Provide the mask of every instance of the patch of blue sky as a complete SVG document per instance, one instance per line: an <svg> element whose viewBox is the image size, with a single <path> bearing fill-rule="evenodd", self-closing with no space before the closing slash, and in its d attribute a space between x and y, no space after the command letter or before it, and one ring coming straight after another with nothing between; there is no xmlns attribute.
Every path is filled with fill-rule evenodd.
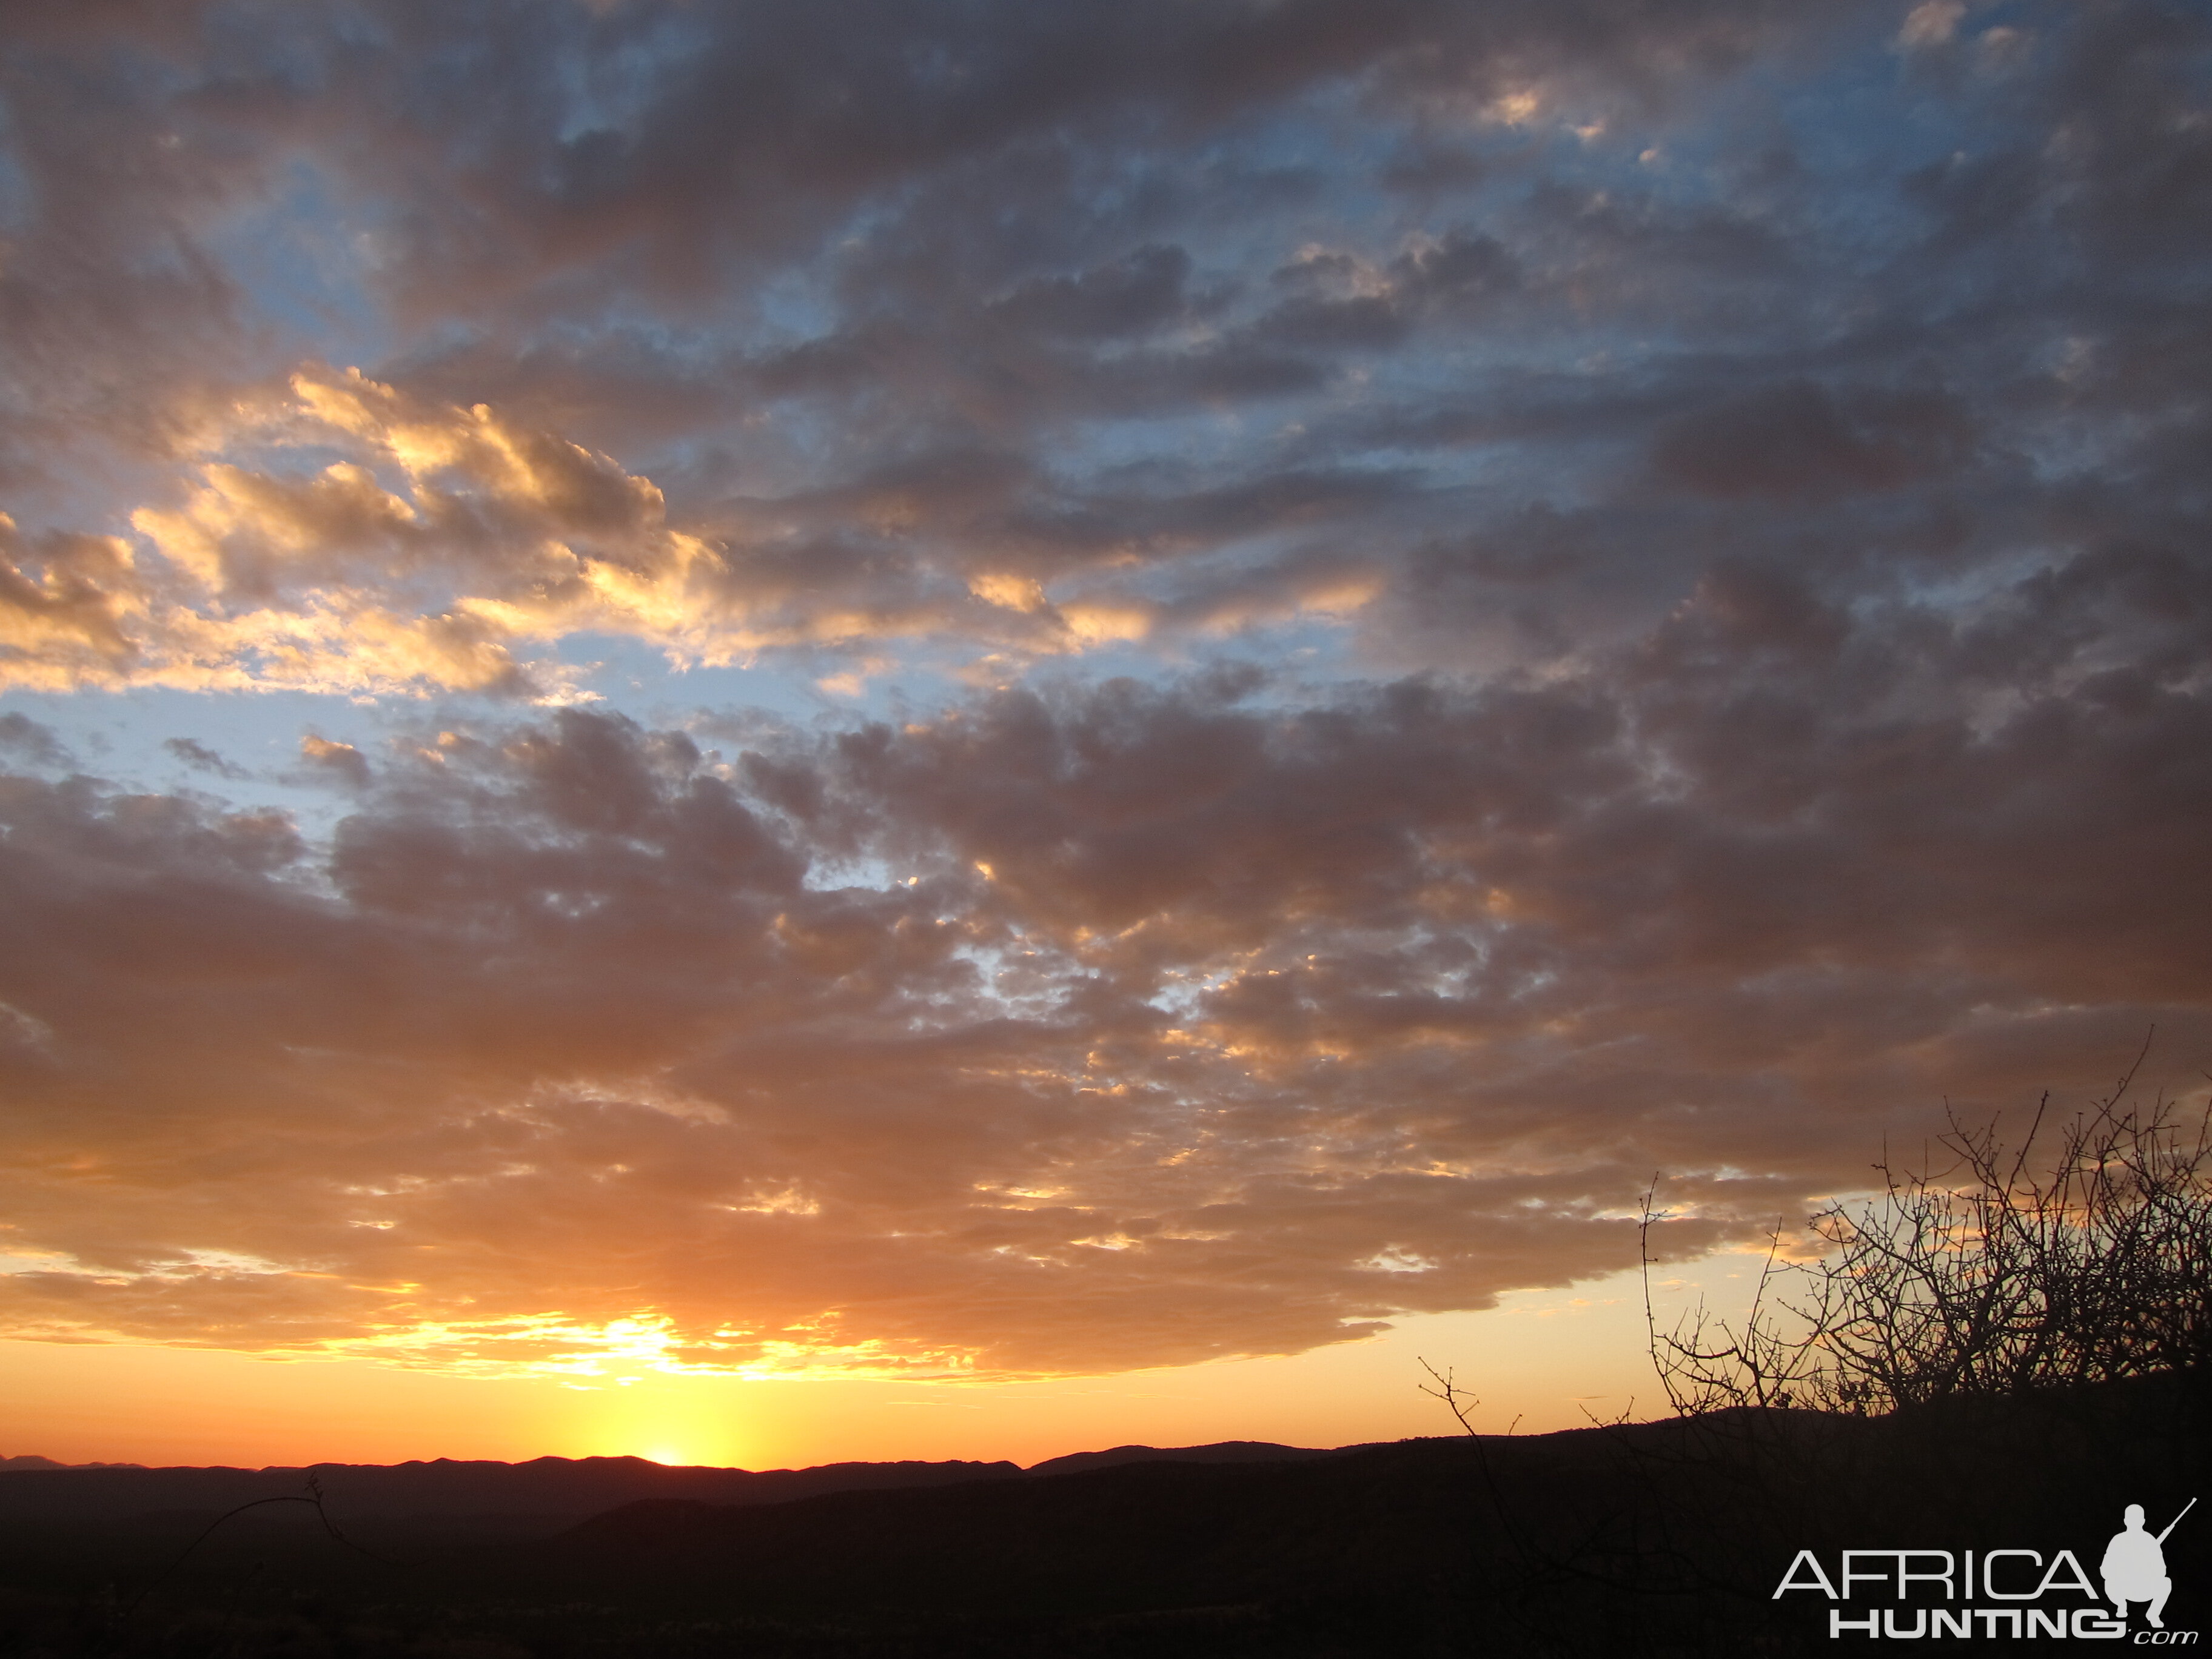
<svg viewBox="0 0 2212 1659"><path fill-rule="evenodd" d="M665 89L665 77L712 43L710 19L681 5L623 16L612 9L595 9L589 20L573 11L569 18L595 37L585 50L580 41L550 57L553 77L564 100L556 128L558 142L567 144L593 132L611 131L634 135L643 114Z"/></svg>
<svg viewBox="0 0 2212 1659"><path fill-rule="evenodd" d="M366 708L340 698L293 692L199 692L159 687L136 687L125 690L52 692L14 688L0 694L0 711L21 713L52 730L83 771L125 787L147 787L174 770L176 761L161 745L173 738L198 742L255 778L298 763L300 738L308 730L336 741L355 740L337 728L362 733L374 718Z"/></svg>
<svg viewBox="0 0 2212 1659"><path fill-rule="evenodd" d="M1424 514L1463 513L1466 491L1510 489L1524 495L1536 478L1560 469L1563 460L1558 445L1495 441L1476 442L1441 434L1427 442L1414 441L1399 431L1389 441L1362 444L1352 433L1331 451L1363 468L1383 474L1404 475L1407 488L1399 507Z"/></svg>
<svg viewBox="0 0 2212 1659"><path fill-rule="evenodd" d="M1389 240L1402 208L1374 190L1367 176L1396 143L1389 130L1353 118L1341 96L1318 94L1263 120L1248 121L1199 147L1072 152L1069 201L1082 210L1042 228L1058 233L1055 244L1036 246L1042 228L1027 222L1012 244L1051 268L1075 270L1149 242L1177 245L1193 258L1190 288L1200 293L1231 283L1239 290L1224 319L1247 314L1275 297L1267 279L1308 243L1370 245ZM1234 198L1238 210L1224 213L1210 204Z"/></svg>
<svg viewBox="0 0 2212 1659"><path fill-rule="evenodd" d="M659 650L641 641L586 634L562 641L561 654L573 662L594 667L581 683L604 708L655 727L715 726L734 720L815 729L842 729L869 722L898 725L930 718L976 693L975 646L955 640L909 639L872 641L850 651L770 649L744 664L672 665ZM1021 663L1009 659L1009 676L1020 678Z"/></svg>
<svg viewBox="0 0 2212 1659"><path fill-rule="evenodd" d="M341 698L291 692L209 693L141 686L123 690L55 693L12 690L0 694L0 713L20 713L51 730L69 755L62 771L92 777L122 793L193 792L245 810L274 808L289 812L310 842L320 839L350 810L350 798L303 765L300 744L307 735L352 744L373 759L384 750L394 723L384 710ZM171 742L195 746L180 751Z"/></svg>
<svg viewBox="0 0 2212 1659"><path fill-rule="evenodd" d="M1220 648L1218 660L1224 665L1249 661L1268 672L1267 678L1241 701L1248 707L1288 713L1328 699L1345 687L1374 678L1375 666L1362 657L1357 629L1342 621L1309 616L1270 629L1265 641L1240 640L1227 642Z"/></svg>
<svg viewBox="0 0 2212 1659"><path fill-rule="evenodd" d="M1081 420L1075 441L1058 448L1054 471L1070 489L1118 492L1154 489L1164 492L1190 488L1193 481L1246 463L1265 442L1281 432L1291 417L1276 413L1297 392L1268 405L1252 398L1231 406L1192 409L1179 413L1100 417Z"/></svg>
<svg viewBox="0 0 2212 1659"><path fill-rule="evenodd" d="M1127 590L1169 604L1201 599L1229 582L1243 585L1294 566L1300 556L1339 550L1340 540L1325 517L1319 526L1303 525L1261 530L1251 535L1227 538L1180 558L1139 570L1121 584ZM1381 475L1398 498L1386 510L1370 506L1361 514L1360 544L1373 549L1379 532L1376 520L1384 512L1411 513L1427 503L1421 477L1385 472Z"/></svg>
<svg viewBox="0 0 2212 1659"><path fill-rule="evenodd" d="M1111 641L1096 647L1074 658L1047 658L1032 665L1025 681L1038 688L1077 690L1110 679L1123 679L1158 686L1207 676L1219 671L1257 667L1262 676L1238 701L1253 708L1289 709L1304 706L1341 684L1367 678L1354 653L1352 631L1342 620L1310 614L1263 626L1254 625L1217 635L1175 635L1140 641Z"/></svg>
<svg viewBox="0 0 2212 1659"><path fill-rule="evenodd" d="M617 434L611 441L615 460L630 473L645 477L664 493L670 522L680 528L691 528L690 518L727 499L732 483L742 479L738 458L733 454L731 431L709 426L689 433L639 434L633 429Z"/></svg>
<svg viewBox="0 0 2212 1659"><path fill-rule="evenodd" d="M1798 197L1820 221L1825 257L1831 262L1854 244L1869 257L1895 248L1925 231L1924 216L1899 191L1899 181L1913 171L2014 140L2040 143L2033 129L2008 123L2002 99L1922 94L1914 80L1925 72L1885 33L1862 40L1822 77L1793 76L1783 63L1756 70L1746 88L1768 101L1789 143L1790 161L1807 174ZM2002 4L1977 9L1961 25L1962 32L1985 36L1993 28L2018 27L2026 9ZM1715 168L1742 141L1741 131L1717 125L1710 128L1704 161Z"/></svg>
<svg viewBox="0 0 2212 1659"><path fill-rule="evenodd" d="M2017 602L2021 586L2061 568L2075 554L2073 549L2051 538L2047 527L2038 526L2035 532L2005 546L1986 550L1977 559L1949 564L1924 563L1902 569L1887 592L1869 593L1851 609L1863 617L1899 599L1941 614L1955 626L1962 626Z"/></svg>
<svg viewBox="0 0 2212 1659"><path fill-rule="evenodd" d="M814 850L800 885L810 890L832 892L854 889L880 892L920 879L919 873L896 866L879 856L871 854L839 857Z"/></svg>
<svg viewBox="0 0 2212 1659"><path fill-rule="evenodd" d="M282 186L254 210L234 216L207 233L207 250L247 294L258 318L289 331L288 357L313 356L343 367L377 362L393 349L397 339L363 277L374 266L374 230L359 221L351 207L335 199L328 179L306 159L295 159L284 173Z"/></svg>
<svg viewBox="0 0 2212 1659"><path fill-rule="evenodd" d="M988 1010L1010 1018L1033 1018L1050 1013L1065 1000L1065 982L1054 976L1040 980L1040 958L1019 948L963 943L952 948L950 956L974 965L977 971L977 994ZM1024 981L1031 988L1020 988Z"/></svg>
<svg viewBox="0 0 2212 1659"><path fill-rule="evenodd" d="M733 349L738 323L726 316L672 315L635 295L617 292L594 301L593 307L538 320L530 337L532 349L583 362L618 380L625 369L658 378L713 372Z"/></svg>
<svg viewBox="0 0 2212 1659"><path fill-rule="evenodd" d="M1197 664L1196 653L1179 644L1166 646L1149 641L1115 641L1099 644L1075 656L1041 658L1026 665L1026 672L1012 678L1028 688L1054 694L1088 688L1103 681L1122 679L1159 684L1188 673Z"/></svg>
<svg viewBox="0 0 2212 1659"><path fill-rule="evenodd" d="M594 632L565 635L554 648L556 658L568 667L583 670L581 687L613 708L653 725L674 723L684 718L683 711L701 707L738 706L764 710L797 722L820 713L830 702L799 667L772 659L721 665L672 664L662 648L639 640Z"/></svg>
<svg viewBox="0 0 2212 1659"><path fill-rule="evenodd" d="M1371 176L1390 161L1403 142L1396 123L1378 123L1358 107L1358 94L1347 85L1326 86L1260 118L1245 122L1182 165L1201 176L1211 171L1243 183L1261 205L1273 209L1288 235L1325 227L1330 235L1356 239L1383 233L1405 211L1404 205L1372 189ZM1246 240L1252 255L1263 258L1274 252L1267 238L1250 238L1246 221ZM1219 222L1224 249L1236 246L1231 221Z"/></svg>
<svg viewBox="0 0 2212 1659"><path fill-rule="evenodd" d="M788 348L829 337L836 331L842 313L834 289L816 261L810 261L778 270L764 281L739 289L748 309L759 320L760 334L744 343L753 349Z"/></svg>
<svg viewBox="0 0 2212 1659"><path fill-rule="evenodd" d="M784 397L764 402L759 409L740 413L741 429L727 434L735 453L738 468L736 482L744 498L753 503L769 502L784 493L801 493L821 486L852 447L848 413L834 403L802 397Z"/></svg>
<svg viewBox="0 0 2212 1659"><path fill-rule="evenodd" d="M1237 979L1243 971L1243 963L1233 963L1228 966L1194 970L1165 969L1163 973L1161 984L1145 1002L1180 1022L1198 1019L1205 1014L1206 1000Z"/></svg>
<svg viewBox="0 0 2212 1659"><path fill-rule="evenodd" d="M1265 403L1252 398L1224 408L1199 408L1176 414L1094 417L1079 422L1079 438L1060 452L1056 471L1072 484L1087 477L1091 488L1188 487L1192 477L1279 464L1310 448L1328 465L1353 460L1371 467L1437 465L1435 449L1386 444L1367 448L1347 447L1354 433L1343 424L1362 410L1451 405L1497 406L1515 390L1514 380L1531 374L1587 376L1592 334L1559 331L1536 337L1501 329L1424 337L1421 352L1376 363L1357 376L1339 374L1319 388L1289 392ZM1454 441L1468 482L1488 468L1480 452ZM1328 428L1330 441L1322 447L1310 441L1316 426ZM1636 353L1638 342L1625 333L1612 343Z"/></svg>

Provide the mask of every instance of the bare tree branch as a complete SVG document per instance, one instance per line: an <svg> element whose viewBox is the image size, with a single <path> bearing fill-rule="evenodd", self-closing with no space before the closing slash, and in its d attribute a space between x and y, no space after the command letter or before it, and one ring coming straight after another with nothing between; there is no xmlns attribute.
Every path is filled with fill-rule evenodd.
<svg viewBox="0 0 2212 1659"><path fill-rule="evenodd" d="M2212 1107L2192 1127L2163 1096L2145 1106L2123 1106L2148 1050L2148 1041L2108 1093L2051 1137L2047 1094L2017 1146L2007 1145L1997 1121L1970 1127L1954 1116L1937 1144L1952 1156L1945 1169L1899 1170L1881 1158L1882 1193L1872 1200L1837 1204L1809 1218L1810 1229L1829 1249L1817 1263L1783 1264L1778 1223L1750 1313L1738 1330L1699 1305L1667 1333L1658 1331L1649 1287L1656 1184L1647 1194L1642 1231L1650 1352L1677 1413L1803 1405L1860 1413L1887 1412L1954 1395L2009 1395L2153 1373L2201 1370L2212 1358Z"/></svg>

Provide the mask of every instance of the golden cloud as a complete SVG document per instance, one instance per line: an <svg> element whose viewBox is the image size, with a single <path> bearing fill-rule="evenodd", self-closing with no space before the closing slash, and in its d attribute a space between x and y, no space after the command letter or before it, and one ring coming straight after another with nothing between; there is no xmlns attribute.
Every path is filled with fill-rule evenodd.
<svg viewBox="0 0 2212 1659"><path fill-rule="evenodd" d="M9 524L0 544L0 684L56 689L157 685L198 690L289 690L373 697L468 690L560 703L577 696L577 672L537 652L581 635L641 641L679 665L728 665L778 648L865 650L872 641L945 635L981 652L1038 656L1143 640L1158 625L1158 605L1128 592L1094 590L1056 606L1036 578L1001 572L894 574L793 565L793 527L765 514L743 538L671 525L660 489L606 456L478 404L429 402L360 373L303 367L280 393L243 400L194 431L195 453L173 502L143 506L128 514L133 537L54 537L33 546ZM1367 595L1340 586L1305 602L1323 613L1358 605Z"/></svg>

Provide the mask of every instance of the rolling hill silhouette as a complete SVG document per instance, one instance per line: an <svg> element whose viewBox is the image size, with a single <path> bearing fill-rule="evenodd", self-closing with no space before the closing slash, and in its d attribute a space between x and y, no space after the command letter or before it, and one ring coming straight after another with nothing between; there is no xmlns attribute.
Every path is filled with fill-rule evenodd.
<svg viewBox="0 0 2212 1659"><path fill-rule="evenodd" d="M303 1659L748 1655L764 1659L1023 1656L1273 1656L1466 1654L1746 1655L1832 1652L1824 1601L1772 1594L1798 1549L2066 1547L2092 1563L2128 1502L2170 1516L2205 1484L2205 1399L2187 1379L2166 1379L1866 1418L1754 1411L1532 1437L1415 1440L1327 1450L1232 1442L1198 1448L1116 1447L1018 1470L1012 1463L839 1465L793 1472L661 1468L626 1459L318 1468L339 1540L305 1504L240 1515L177 1565L205 1510L91 1513L100 1504L223 1495L305 1471L0 1470L0 1652L116 1656L280 1652ZM2212 1592L2212 1528L2182 1528L2166 1546L2176 1589L2168 1624L2193 1626ZM36 1494L64 1492L81 1482L75 1516L28 1513ZM618 1502L580 1518L575 1506L611 1492Z"/></svg>
<svg viewBox="0 0 2212 1659"><path fill-rule="evenodd" d="M252 1500L300 1492L311 1473L320 1481L334 1507L356 1518L499 1517L547 1530L638 1499L680 1498L726 1505L777 1504L825 1492L1012 1478L1023 1473L1013 1462L854 1462L760 1472L710 1467L671 1467L630 1456L569 1459L549 1456L520 1463L440 1459L389 1466L331 1464L271 1468L0 1467L0 1518L120 1519L150 1514L218 1513Z"/></svg>

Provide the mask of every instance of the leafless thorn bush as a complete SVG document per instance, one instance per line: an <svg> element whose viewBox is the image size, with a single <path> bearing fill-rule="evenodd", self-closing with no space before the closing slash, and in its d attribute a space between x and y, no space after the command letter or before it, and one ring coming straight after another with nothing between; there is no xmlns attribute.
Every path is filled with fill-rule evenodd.
<svg viewBox="0 0 2212 1659"><path fill-rule="evenodd" d="M2212 1359L2212 1107L2191 1123L2162 1096L2147 1106L2124 1106L2142 1054L2110 1093L2053 1133L2047 1127L2048 1095L2021 1142L2008 1146L1996 1122L1970 1127L1955 1118L1940 1144L1953 1158L1942 1170L1900 1170L1882 1160L1883 1193L1869 1201L1837 1204L1809 1218L1827 1252L1815 1263L1781 1264L1778 1225L1748 1318L1735 1328L1698 1308L1668 1334L1659 1333L1650 1303L1650 1229L1662 1218L1647 1194L1644 1226L1646 1304L1654 1363L1677 1413L1695 1416L1729 1407L1803 1407L1870 1415L1955 1396L2002 1396L2159 1373L2201 1373Z"/></svg>

